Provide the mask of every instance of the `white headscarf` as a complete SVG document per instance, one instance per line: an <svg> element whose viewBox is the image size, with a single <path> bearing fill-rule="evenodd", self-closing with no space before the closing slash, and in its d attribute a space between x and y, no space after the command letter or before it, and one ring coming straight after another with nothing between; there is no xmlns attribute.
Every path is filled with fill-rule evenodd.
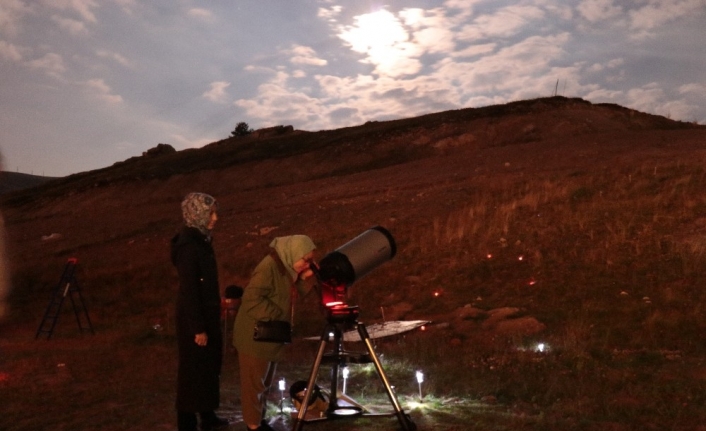
<svg viewBox="0 0 706 431"><path fill-rule="evenodd" d="M211 216L211 212L217 209L217 203L214 197L207 194L194 192L188 194L181 203L181 207L185 225L191 227L198 229L203 235L209 235L210 231L208 228Z"/></svg>

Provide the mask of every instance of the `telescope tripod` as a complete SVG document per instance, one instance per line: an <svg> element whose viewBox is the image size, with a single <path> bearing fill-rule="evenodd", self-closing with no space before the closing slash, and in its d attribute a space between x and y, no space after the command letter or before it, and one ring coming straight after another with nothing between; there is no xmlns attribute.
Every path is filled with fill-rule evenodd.
<svg viewBox="0 0 706 431"><path fill-rule="evenodd" d="M297 417L294 422L293 431L300 431L305 423L355 417L388 417L395 414L403 431L416 431L416 426L409 416L402 410L375 352L365 325L354 318L335 319L330 318L321 336L318 351L307 384L306 388L314 388L321 362L332 363L330 395L329 404L324 416L319 418L305 419L308 406L310 400L308 391L301 404ZM385 388L388 397L394 409L394 413L375 413L367 412L365 408L347 396L338 395L338 384L339 368L348 363L360 364L372 362ZM357 353L345 351L342 346L343 334L343 328L355 327L366 347L367 353ZM332 350L325 354L326 346L332 340Z"/></svg>

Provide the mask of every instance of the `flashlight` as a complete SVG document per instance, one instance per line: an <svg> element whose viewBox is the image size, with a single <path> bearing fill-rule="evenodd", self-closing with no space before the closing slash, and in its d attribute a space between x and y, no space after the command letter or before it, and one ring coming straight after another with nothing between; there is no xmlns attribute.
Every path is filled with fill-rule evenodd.
<svg viewBox="0 0 706 431"><path fill-rule="evenodd" d="M420 402L423 398L422 389L422 387L421 387L424 380L424 376L422 372L423 371L417 371L416 374L416 379L418 383L419 390L419 394Z"/></svg>
<svg viewBox="0 0 706 431"><path fill-rule="evenodd" d="M348 367L344 367L342 370L343 380L343 386L342 393L345 394L346 392L347 378L348 380L349 374L349 369Z"/></svg>
<svg viewBox="0 0 706 431"><path fill-rule="evenodd" d="M278 383L278 387L280 391L281 395L280 404L280 412L282 415L283 411L284 396L284 392L286 385L285 378L281 378Z"/></svg>

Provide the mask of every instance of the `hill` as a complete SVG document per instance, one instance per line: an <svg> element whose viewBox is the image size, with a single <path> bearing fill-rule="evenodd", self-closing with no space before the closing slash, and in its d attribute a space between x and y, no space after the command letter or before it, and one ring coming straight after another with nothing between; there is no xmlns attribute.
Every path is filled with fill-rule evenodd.
<svg viewBox="0 0 706 431"><path fill-rule="evenodd" d="M433 378L427 389L441 397L464 397L500 408L507 416L485 413L465 403L414 416L423 429L511 429L523 426L539 429L629 429L634 426L687 429L706 418L702 409L706 351L701 340L706 294L699 288L705 277L706 128L620 107L557 96L317 132L297 131L265 139L230 138L199 149L127 160L106 168L77 174L0 196L0 204L5 218L14 289L10 298L11 311L0 330L15 358L36 356L38 347L22 340L32 339L53 286L67 258L79 258L81 280L97 332L91 348L82 347L68 314L42 363L71 355L88 376L59 377L45 393L72 385L91 388L88 375L119 383L122 402L132 406L149 396L160 406L140 419L145 427L163 426L171 420L171 386L128 363L171 374L174 361L166 362L174 339L153 332L154 322L170 322L176 276L168 260L168 242L180 225L179 201L191 190L213 194L220 202L219 222L214 235L222 286L245 283L273 237L301 232L312 236L323 256L375 224L390 229L398 245L398 255L352 286L350 302L361 306L361 319L370 323L386 319L432 319L434 327L384 347L387 357L400 358L400 371L422 365ZM299 303L299 335L317 334L324 322L315 299ZM116 345L121 349L108 368L72 356L98 358ZM112 411L102 429L118 429L125 417ZM505 333L497 318L502 313L505 323L534 322ZM538 354L529 347L540 340L552 346L551 354ZM97 417L106 412L106 402L85 400ZM7 371L29 378L34 366L17 366ZM145 348L164 354L156 364L139 352ZM311 352L292 350L292 364ZM301 372L295 365L282 365L285 373ZM237 405L237 395L226 395L226 405ZM135 374L135 383L125 383L127 370ZM450 423L449 415L462 417L462 423ZM25 426L45 426L39 418ZM31 391L22 389L19 397L31 397ZM658 380L662 391L648 389ZM73 421L73 429L91 429ZM410 389L400 383L398 394Z"/></svg>
<svg viewBox="0 0 706 431"><path fill-rule="evenodd" d="M55 179L54 177L47 177L15 172L0 172L0 194L8 193L9 192L33 187Z"/></svg>

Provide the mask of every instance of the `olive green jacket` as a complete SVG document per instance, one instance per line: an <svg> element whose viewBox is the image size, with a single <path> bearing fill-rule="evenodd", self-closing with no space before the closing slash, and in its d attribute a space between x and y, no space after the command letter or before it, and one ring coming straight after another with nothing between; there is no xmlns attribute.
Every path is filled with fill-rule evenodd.
<svg viewBox="0 0 706 431"><path fill-rule="evenodd" d="M241 305L235 320L233 334L233 344L239 352L243 352L256 357L275 362L280 360L283 353L284 344L268 342L254 341L253 338L255 323L260 320L275 320L292 321L292 300L297 298L291 298L293 285L292 277L283 265L279 265L272 255L267 255L256 267L248 284L243 293ZM298 281L294 285L298 293L303 296L310 290L311 286L302 281Z"/></svg>

